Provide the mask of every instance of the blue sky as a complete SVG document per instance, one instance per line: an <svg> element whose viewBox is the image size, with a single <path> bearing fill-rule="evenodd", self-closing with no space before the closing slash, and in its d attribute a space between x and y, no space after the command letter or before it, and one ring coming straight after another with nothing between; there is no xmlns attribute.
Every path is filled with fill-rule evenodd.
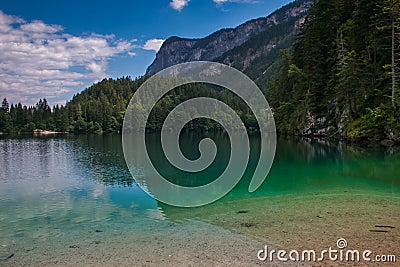
<svg viewBox="0 0 400 267"><path fill-rule="evenodd" d="M145 0L141 1L129 0L112 1L96 0L1 0L0 5L0 98L7 97L12 104L20 101L24 104L33 105L40 98L46 97L51 104L63 104L75 94L95 82L107 77L115 78L128 75L132 77L143 75L148 65L152 62L159 47L166 38L173 36L192 38L200 38L222 28L235 27L250 19L266 16L278 8L292 1L289 0Z"/></svg>

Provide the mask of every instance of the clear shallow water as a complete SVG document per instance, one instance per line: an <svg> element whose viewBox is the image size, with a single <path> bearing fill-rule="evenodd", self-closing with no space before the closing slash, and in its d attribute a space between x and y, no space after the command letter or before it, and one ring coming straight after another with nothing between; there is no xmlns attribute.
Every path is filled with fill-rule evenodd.
<svg viewBox="0 0 400 267"><path fill-rule="evenodd" d="M53 137L12 139L0 139L0 233L1 239L26 238L38 238L56 235L60 235L68 229L78 229L87 225L125 219L131 223L137 221L142 222L148 219L162 219L163 215L157 206L157 202L139 189L133 182L128 171L125 167L124 161L120 146L120 136L104 136Z"/></svg>
<svg viewBox="0 0 400 267"><path fill-rule="evenodd" d="M149 225L156 225L176 217L180 210L171 208L157 202L141 190L131 177L124 161L121 145L121 136L117 135L97 136L93 135L67 136L56 136L8 138L3 136L0 140L0 245L19 242L32 242L50 237L62 236L72 231L76 232L107 228L126 227L139 231ZM400 198L400 153L393 149L384 149L360 148L341 145L335 145L314 141L279 139L275 162L268 177L259 190L252 194L247 192L250 177L255 166L259 139L254 135L251 139L252 151L248 171L236 188L218 202L239 201L237 209L240 210L240 200L246 200L259 197L299 194L335 194L349 191L367 195L378 195L390 198ZM160 151L158 135L151 134L148 143L150 152L157 167L172 179L182 184L205 183L203 179L210 181L221 173L226 164L229 153L229 142L223 134L207 134L216 140L219 150L219 154L210 169L192 179L186 177L187 174L179 172L164 162ZM201 134L186 134L181 137L183 153L192 158L198 157L198 151L192 147L200 140ZM184 219L192 219L189 212L185 211Z"/></svg>

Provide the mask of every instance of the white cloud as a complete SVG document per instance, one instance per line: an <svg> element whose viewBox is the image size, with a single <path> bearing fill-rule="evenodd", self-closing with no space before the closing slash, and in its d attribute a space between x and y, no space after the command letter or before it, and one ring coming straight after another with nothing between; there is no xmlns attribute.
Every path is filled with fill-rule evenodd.
<svg viewBox="0 0 400 267"><path fill-rule="evenodd" d="M142 48L146 50L153 50L157 52L161 47L163 43L166 40L160 39L150 39L149 41L148 39Z"/></svg>
<svg viewBox="0 0 400 267"><path fill-rule="evenodd" d="M11 27L10 25L17 23L23 23L26 22L22 19L18 17L10 15L8 15L4 14L0 9L0 32L6 32L11 29Z"/></svg>
<svg viewBox="0 0 400 267"><path fill-rule="evenodd" d="M173 0L170 2L170 6L174 9L178 11L181 11L184 7L188 5L188 2L191 0Z"/></svg>
<svg viewBox="0 0 400 267"><path fill-rule="evenodd" d="M26 32L43 33L54 33L64 30L62 29L64 28L59 25L46 25L44 22L36 20L30 23L22 24L20 27L21 30Z"/></svg>
<svg viewBox="0 0 400 267"><path fill-rule="evenodd" d="M256 3L259 1L257 0L213 0L213 2L217 4L218 5L219 5L230 2L239 3Z"/></svg>
<svg viewBox="0 0 400 267"><path fill-rule="evenodd" d="M104 73L106 65L102 62L98 63L96 62L91 62L87 67L87 69L94 73Z"/></svg>
<svg viewBox="0 0 400 267"><path fill-rule="evenodd" d="M174 9L178 11L180 11L186 6L187 6L190 1L191 0L172 0L169 5ZM212 0L213 2L217 4L217 6L221 6L226 3L232 2L233 3L256 3L259 1L257 0Z"/></svg>
<svg viewBox="0 0 400 267"><path fill-rule="evenodd" d="M53 103L60 102L60 99L69 99L72 93L80 90L96 81L100 80L107 76L106 72L109 59L117 55L122 54L136 55L131 50L135 47L132 43L137 40L126 41L122 40L116 40L113 35L105 35L95 34L76 36L65 33L63 27L59 25L50 25L38 20L27 22L21 18L5 14L0 9L0 97L7 97L13 104L20 100L24 104L34 104L40 98L54 99Z"/></svg>

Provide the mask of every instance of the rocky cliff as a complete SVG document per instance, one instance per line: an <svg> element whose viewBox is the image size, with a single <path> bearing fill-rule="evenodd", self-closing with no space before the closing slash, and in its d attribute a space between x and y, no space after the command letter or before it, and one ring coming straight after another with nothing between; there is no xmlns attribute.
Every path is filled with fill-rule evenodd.
<svg viewBox="0 0 400 267"><path fill-rule="evenodd" d="M290 36L294 35L299 26L304 20L308 10L313 1L311 0L299 0L285 6L276 11L269 16L248 21L235 28L226 29L222 29L204 38L198 39L187 39L174 36L167 39L163 44L156 56L155 60L148 68L146 74L153 74L163 69L173 65L185 62L202 60L209 61L218 61L235 66L239 66L243 70L247 68L258 58L275 49L282 43L288 40Z"/></svg>

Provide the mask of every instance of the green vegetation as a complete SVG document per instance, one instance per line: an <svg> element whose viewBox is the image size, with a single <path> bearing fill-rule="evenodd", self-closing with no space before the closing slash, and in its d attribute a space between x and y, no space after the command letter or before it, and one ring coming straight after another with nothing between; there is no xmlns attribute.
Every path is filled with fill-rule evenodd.
<svg viewBox="0 0 400 267"><path fill-rule="evenodd" d="M51 110L46 99L41 100L34 106L27 107L19 103L10 107L6 99L4 99L0 111L0 132L30 132L35 129L65 132L88 133L97 133L118 132L122 127L123 118L126 107L135 90L144 82L146 78L140 78L133 80L129 77L124 77L116 80L110 79L105 79L98 83L93 85L82 92L76 95L64 106L55 105Z"/></svg>
<svg viewBox="0 0 400 267"><path fill-rule="evenodd" d="M134 80L127 77L115 80L105 79L98 83L93 85L74 97L64 106L56 106L51 110L46 99L39 101L35 107L26 107L19 103L8 108L7 98L3 100L3 105L0 111L0 132L31 132L36 129L80 133L98 133L121 132L126 108L133 94L148 77L144 77ZM167 115L179 104L189 99L202 96L221 100L236 110L239 115L250 130L256 130L258 126L248 107L242 100L225 89L210 85L196 83L178 87L171 91L156 104L151 113L147 125L147 130L160 130ZM219 130L221 126L216 122L206 119L196 119L186 125L186 130Z"/></svg>
<svg viewBox="0 0 400 267"><path fill-rule="evenodd" d="M281 51L281 65L277 79L265 87L269 101L274 110L278 128L281 132L304 135L338 136L346 138L391 139L396 141L400 140L400 106L398 82L400 73L400 0L319 0L312 7L293 48L289 51Z"/></svg>

